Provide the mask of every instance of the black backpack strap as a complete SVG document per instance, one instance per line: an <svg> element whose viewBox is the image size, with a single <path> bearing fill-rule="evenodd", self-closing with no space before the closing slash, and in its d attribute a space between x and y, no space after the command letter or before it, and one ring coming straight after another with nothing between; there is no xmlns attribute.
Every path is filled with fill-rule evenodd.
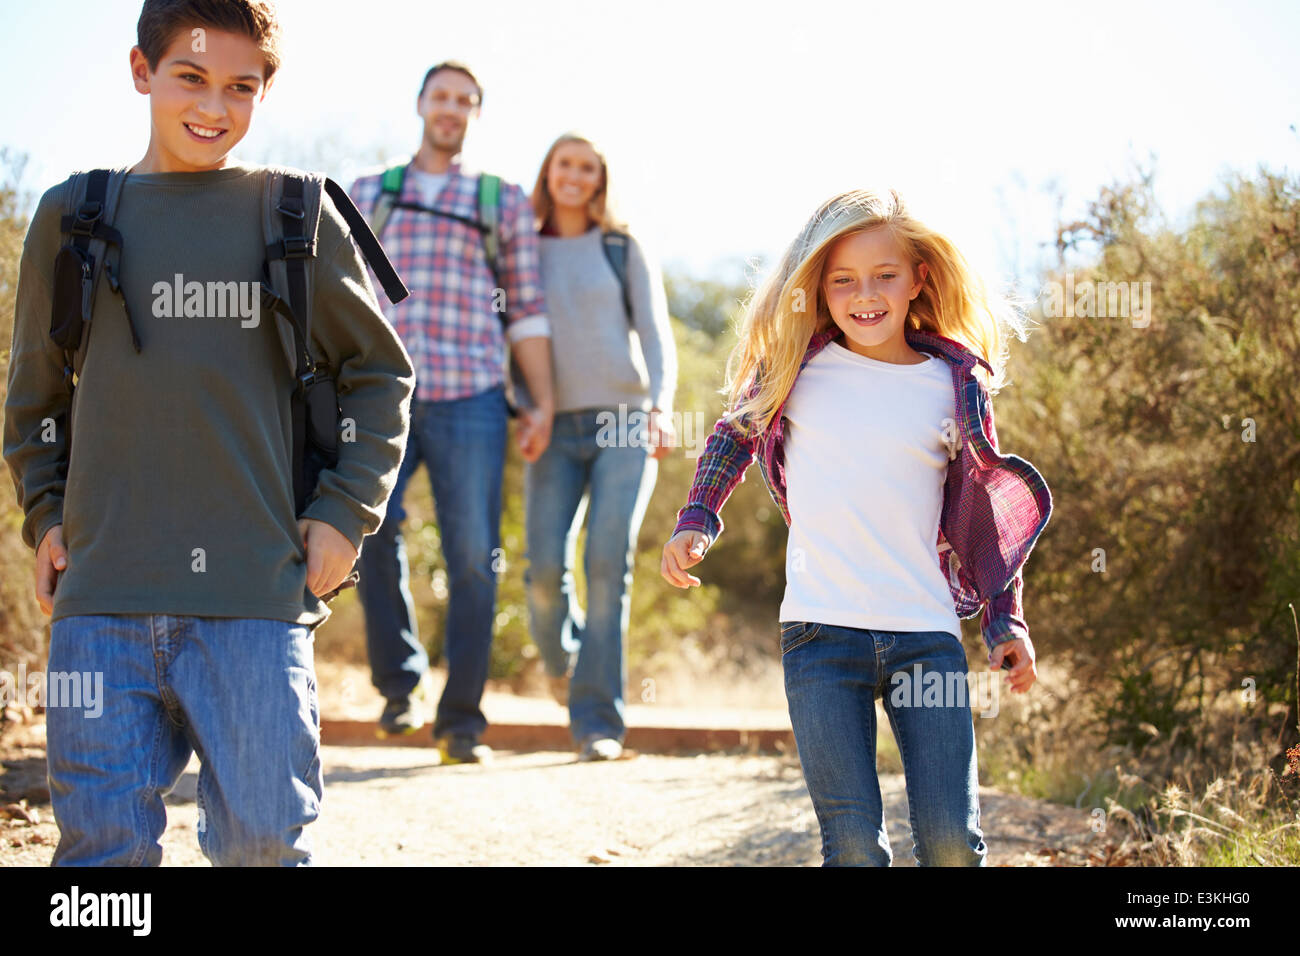
<svg viewBox="0 0 1300 956"><path fill-rule="evenodd" d="M288 169L272 169L267 172L268 207L264 213L264 224L268 237L262 299L263 307L288 319L290 331L288 343L280 325L282 344L286 344L293 368L294 386L291 396L292 448L291 471L294 486L295 512L300 515L312 489L306 488L304 471L309 411L307 391L315 380L317 365L311 349L310 293L307 261L316 255L316 234L320 211L319 189L314 187L309 196L306 187L307 174ZM337 422L329 422L329 431L335 431Z"/></svg>
<svg viewBox="0 0 1300 956"><path fill-rule="evenodd" d="M325 178L324 189L350 228L351 235L380 282L386 295L392 303L396 304L409 296L409 291L396 272L377 238L364 218L344 189L332 179Z"/></svg>
<svg viewBox="0 0 1300 956"><path fill-rule="evenodd" d="M619 281L626 315L630 325L633 321L633 312L628 284L627 271L629 236L619 232L610 231L602 233L602 244L605 255Z"/></svg>
<svg viewBox="0 0 1300 956"><path fill-rule="evenodd" d="M80 322L87 327L77 339L78 344L66 352L65 378L80 374L100 275L105 275L111 288L121 302L128 321L135 350L140 351L139 339L118 280L123 242L120 232L112 226L127 172L126 168L104 169L75 174L72 179L60 226L85 265L80 293ZM115 268L108 255L110 246L116 247L119 268Z"/></svg>
<svg viewBox="0 0 1300 956"><path fill-rule="evenodd" d="M71 400L81 374L89 341L96 289L101 272L107 276L110 286L120 299L129 324L135 349L140 352L140 342L107 251L115 246L120 262L122 235L111 225L128 169L93 169L71 177L65 200L65 213L60 220L60 230L69 238L55 257L50 336L61 348L64 359L63 377ZM71 447L74 404L70 399L65 426L67 449Z"/></svg>

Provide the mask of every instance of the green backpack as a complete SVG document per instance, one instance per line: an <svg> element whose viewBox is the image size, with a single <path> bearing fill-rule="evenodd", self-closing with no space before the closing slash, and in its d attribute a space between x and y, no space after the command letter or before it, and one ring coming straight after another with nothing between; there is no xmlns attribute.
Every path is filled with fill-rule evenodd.
<svg viewBox="0 0 1300 956"><path fill-rule="evenodd" d="M386 168L381 177L381 192L370 220L370 229L377 237L381 237L393 210L398 208L428 213L457 221L474 229L483 236L485 256L497 286L501 287L498 264L500 246L499 237L499 203L501 179L495 175L483 174L479 176L477 193L479 218L475 220L439 209L401 200L408 163ZM629 238L625 233L608 231L602 234L602 243L605 254L620 284L626 316L632 322L632 311L627 281L627 250ZM506 313L502 313L503 324L507 319Z"/></svg>

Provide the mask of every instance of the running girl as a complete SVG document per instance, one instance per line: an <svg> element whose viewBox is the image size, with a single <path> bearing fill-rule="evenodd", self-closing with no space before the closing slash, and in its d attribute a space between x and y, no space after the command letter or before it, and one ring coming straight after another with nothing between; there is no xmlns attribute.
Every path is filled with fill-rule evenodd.
<svg viewBox="0 0 1300 956"><path fill-rule="evenodd" d="M686 570L699 562L723 528L719 511L755 456L789 529L786 590L780 616L783 668L791 720L806 781L820 825L825 865L889 865L892 861L876 771L876 696L881 696L904 764L915 856L919 865L984 865L987 851L979 824L976 751L959 619L982 611L981 629L992 669L1006 668L1013 691L1026 692L1036 678L1035 654L1022 611L1022 567L1051 514L1051 496L1043 479L1028 461L999 453L990 397L1004 383L1006 332L1024 333L1019 314L989 293L951 242L912 217L897 193L859 190L837 195L817 210L746 308L727 372L728 414L718 421L697 466L688 501L663 552L661 573L682 589L701 583Z"/></svg>

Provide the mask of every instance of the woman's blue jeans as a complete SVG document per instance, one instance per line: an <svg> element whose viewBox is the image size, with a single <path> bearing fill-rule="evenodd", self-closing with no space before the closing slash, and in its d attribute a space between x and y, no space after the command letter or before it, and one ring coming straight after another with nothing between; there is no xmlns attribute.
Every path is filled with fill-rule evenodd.
<svg viewBox="0 0 1300 956"><path fill-rule="evenodd" d="M876 697L880 695L899 748L905 774L914 856L920 866L985 866L987 850L979 824L977 766L972 711L965 692L967 664L962 642L948 632L888 632L806 622L783 622L781 637L782 659L789 710L804 775L820 826L824 865L889 866L892 861L876 767ZM930 693L937 684L946 691Z"/></svg>
<svg viewBox="0 0 1300 956"><path fill-rule="evenodd" d="M322 795L319 722L311 632L304 626L277 620L137 614L69 616L52 622L48 669L51 688L73 675L100 688L95 707L58 705L46 707L48 770L52 808L61 833L52 864L94 866L159 865L163 853L159 841L167 823L163 798L179 780L193 752L201 759L197 790L199 846L214 865L310 865L311 847L305 828L318 817Z"/></svg>
<svg viewBox="0 0 1300 956"><path fill-rule="evenodd" d="M656 479L658 463L645 448L646 430L639 416L609 408L556 413L550 444L540 458L525 468L527 555L525 582L531 632L548 674L559 677L572 671L569 693L571 731L576 742L595 737L625 738L623 690L626 682L625 644L630 614L630 594L637 538ZM589 516L584 561L588 605L585 613L577 601L573 571L577 539L587 510Z"/></svg>

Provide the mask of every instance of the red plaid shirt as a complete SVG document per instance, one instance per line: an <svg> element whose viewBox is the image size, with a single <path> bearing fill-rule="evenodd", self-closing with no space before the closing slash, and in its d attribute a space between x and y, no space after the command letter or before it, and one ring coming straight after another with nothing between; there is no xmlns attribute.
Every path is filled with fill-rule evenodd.
<svg viewBox="0 0 1300 956"><path fill-rule="evenodd" d="M904 335L910 347L942 357L952 369L960 448L948 467L936 552L939 565L945 572L958 616L967 619L982 609L981 632L990 652L998 644L1016 638L1030 639L1022 611L1023 565L1049 519L1052 506L1051 494L1041 475L1024 459L999 454L989 391L971 372L977 362L988 369L988 363L951 338L907 328ZM756 454L766 484L787 525L791 522L786 502L783 403L770 426L762 435L742 435L727 415L718 421L698 462L687 505L679 511L675 533L695 529L715 540L723 528L719 512ZM813 335L801 364L800 370L840 332L835 326Z"/></svg>
<svg viewBox="0 0 1300 956"><path fill-rule="evenodd" d="M406 347L416 373L416 399L441 402L471 396L504 383L507 337L496 304L504 304L509 320L509 340L549 335L540 277L539 248L530 201L520 185L501 182L498 266L505 299L496 298L496 283L486 259L482 234L473 227L449 218L415 210L393 209L380 240L411 295L396 305L384 302L384 313ZM446 184L433 204L434 208L478 221L478 175L462 172L459 163L452 163ZM357 178L349 193L365 217L371 217L381 192L382 171ZM423 203L415 181L408 175L399 202Z"/></svg>

